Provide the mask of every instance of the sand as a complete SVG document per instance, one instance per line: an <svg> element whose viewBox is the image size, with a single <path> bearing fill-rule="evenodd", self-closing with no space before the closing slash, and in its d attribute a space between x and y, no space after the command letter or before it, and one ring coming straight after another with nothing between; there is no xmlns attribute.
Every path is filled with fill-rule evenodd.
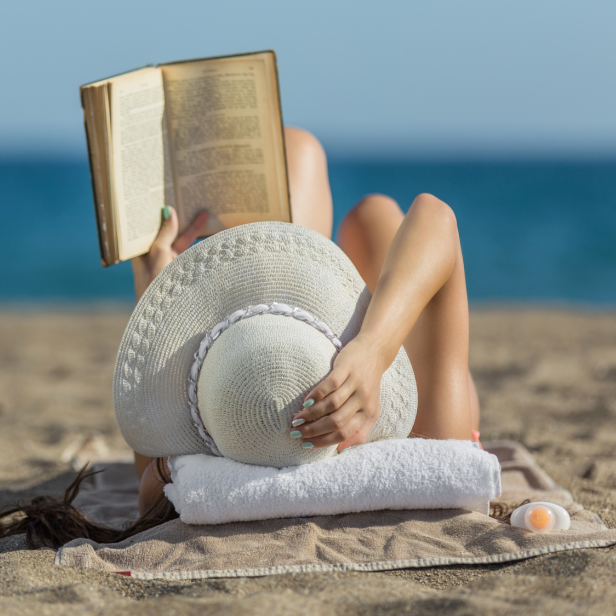
<svg viewBox="0 0 616 616"><path fill-rule="evenodd" d="M139 581L112 574L53 566L53 551L26 551L23 536L0 540L0 614L20 614L161 614L312 614L534 614L612 614L616 600L616 548L569 552L508 565L464 566L382 573L306 574L262 578L185 582ZM554 310L493 308L471 311L471 363L482 405L482 440L513 439L523 443L557 482L570 491L578 502L600 515L609 528L616 527L616 340L616 314ZM0 506L26 496L60 490L76 475L61 455L85 433L101 434L110 449L127 450L114 422L110 385L115 355L129 312L122 310L90 311L2 311L0 318Z"/></svg>

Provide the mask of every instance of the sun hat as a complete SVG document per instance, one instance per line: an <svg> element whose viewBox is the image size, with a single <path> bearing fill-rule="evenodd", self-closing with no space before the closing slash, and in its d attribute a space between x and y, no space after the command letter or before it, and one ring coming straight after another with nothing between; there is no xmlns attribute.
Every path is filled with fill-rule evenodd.
<svg viewBox="0 0 616 616"><path fill-rule="evenodd" d="M329 373L339 350L358 334L371 296L352 262L331 240L303 226L279 222L262 222L238 226L201 241L175 259L152 282L136 306L123 335L114 370L113 391L117 422L127 443L138 453L152 457L198 454L221 455L241 462L280 468L307 463L335 455L337 448L303 449L299 441L290 437L292 417L301 410L305 395ZM416 417L417 393L413 370L403 347L381 379L380 414L366 441L408 437Z"/></svg>

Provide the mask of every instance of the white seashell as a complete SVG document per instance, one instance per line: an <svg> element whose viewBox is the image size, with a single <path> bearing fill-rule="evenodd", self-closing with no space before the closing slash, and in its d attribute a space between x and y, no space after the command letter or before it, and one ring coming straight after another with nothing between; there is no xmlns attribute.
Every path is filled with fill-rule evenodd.
<svg viewBox="0 0 616 616"><path fill-rule="evenodd" d="M546 532L552 530L568 530L570 526L570 517L567 511L562 507L553 503L545 502L531 502L517 508L512 514L510 520L511 525L517 527L536 532ZM532 514L535 509L541 510L542 516L541 525L537 526L534 522Z"/></svg>

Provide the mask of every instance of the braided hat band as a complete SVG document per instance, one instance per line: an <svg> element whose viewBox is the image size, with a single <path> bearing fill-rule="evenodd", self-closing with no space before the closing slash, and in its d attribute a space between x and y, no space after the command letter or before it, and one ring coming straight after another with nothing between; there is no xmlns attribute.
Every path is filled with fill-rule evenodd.
<svg viewBox="0 0 616 616"><path fill-rule="evenodd" d="M217 324L209 331L200 344L198 350L194 355L195 360L191 367L190 374L188 378L188 397L192 421L204 442L216 456L222 456L215 443L204 424L198 404L198 383L201 370L206 357L215 340L225 331L238 322L255 316L268 314L289 317L305 323L309 325L326 336L332 343L338 352L342 350L342 343L327 325L299 307L292 308L285 304L274 302L270 304L260 304L236 311Z"/></svg>

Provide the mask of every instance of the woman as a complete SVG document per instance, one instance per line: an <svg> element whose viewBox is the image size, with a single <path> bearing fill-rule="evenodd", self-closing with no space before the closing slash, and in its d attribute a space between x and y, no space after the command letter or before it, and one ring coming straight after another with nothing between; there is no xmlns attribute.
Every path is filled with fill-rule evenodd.
<svg viewBox="0 0 616 616"><path fill-rule="evenodd" d="M339 245L355 266L372 294L360 331L336 356L331 372L305 396L303 407L293 418L291 438L298 438L311 449L337 446L338 451L363 443L379 417L380 379L393 362L402 344L413 366L419 402L411 436L439 439L478 440L479 402L468 367L469 321L463 260L455 217L450 207L432 195L419 194L405 216L393 199L380 195L370 195L361 200L343 220L339 232ZM44 496L2 514L2 518L18 512L24 516L0 528L0 537L26 531L29 547L57 547L78 536L101 542L116 542L178 516L170 502L163 496L163 485L169 481L165 460L135 453L136 468L141 481L139 497L141 519L120 532L91 522L71 505L85 476L82 472L60 501ZM330 238L332 230L332 202L325 155L318 141L305 131L288 127L285 132L293 221ZM137 300L161 271L193 243L207 220L207 212L201 213L184 233L178 237L178 220L174 209L165 208L160 233L147 254L132 260ZM501 519L507 512L497 511Z"/></svg>
<svg viewBox="0 0 616 616"><path fill-rule="evenodd" d="M478 439L479 407L476 390L468 369L469 319L463 260L455 216L449 205L430 195L422 194L415 199L406 217L395 201L383 195L370 195L362 199L341 222L338 243L354 264L373 295L360 334L341 351L329 376L306 396L305 409L294 418L293 427L300 432L303 441L320 448L337 444L339 450L362 443L378 418L380 379L403 344L414 370L419 402L412 435L438 439ZM287 128L285 132L293 221L331 237L332 227L332 200L324 151L314 136L300 129ZM178 220L172 209L149 253L132 261L138 300L152 280L179 254L191 245L207 221L207 213L202 213L184 233L178 237ZM141 480L140 510L143 515L161 496L164 480L153 459L135 453L136 467Z"/></svg>

